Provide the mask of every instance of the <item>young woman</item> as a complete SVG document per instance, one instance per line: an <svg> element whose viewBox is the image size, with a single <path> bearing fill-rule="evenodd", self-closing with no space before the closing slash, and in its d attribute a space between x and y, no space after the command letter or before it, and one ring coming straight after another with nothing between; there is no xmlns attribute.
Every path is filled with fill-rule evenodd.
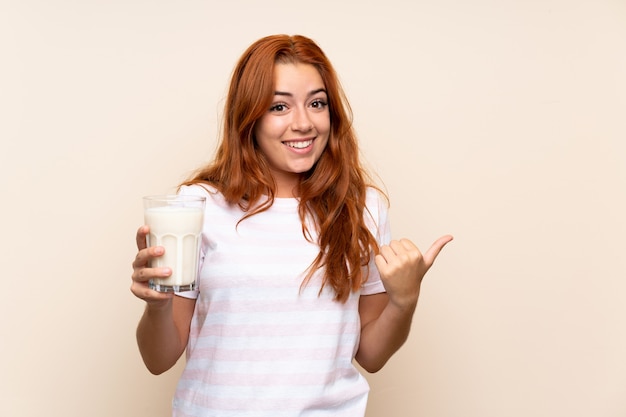
<svg viewBox="0 0 626 417"><path fill-rule="evenodd" d="M407 339L423 276L451 236L440 237L424 255L409 239L390 240L386 198L370 183L358 157L359 153L348 105L333 68L322 50L307 37L279 35L260 39L246 50L234 70L226 103L221 143L213 161L180 187L180 193L207 197L203 237L202 260L197 290L173 295L150 290L148 280L170 275L170 268L149 268L150 260L163 254L163 247L146 247L147 225L137 230L138 253L134 262L131 291L147 303L137 330L138 345L147 368L156 375L170 369L186 350L186 364L173 400L173 416L364 416L369 387L352 362L356 360L368 372L377 372Z"/></svg>

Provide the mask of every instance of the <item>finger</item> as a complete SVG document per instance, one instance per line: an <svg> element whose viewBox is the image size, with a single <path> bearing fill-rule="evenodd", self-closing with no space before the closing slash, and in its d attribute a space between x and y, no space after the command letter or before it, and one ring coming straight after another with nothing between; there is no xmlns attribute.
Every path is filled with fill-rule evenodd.
<svg viewBox="0 0 626 417"><path fill-rule="evenodd" d="M435 260L443 248L446 244L453 240L453 236L449 235L444 235L435 241L424 255L423 257L426 264L429 268L433 264Z"/></svg>
<svg viewBox="0 0 626 417"><path fill-rule="evenodd" d="M381 262L388 263L392 261L395 257L396 255L394 251L391 247L390 245L382 245L379 250L379 254L376 256L381 258Z"/></svg>
<svg viewBox="0 0 626 417"><path fill-rule="evenodd" d="M375 264L376 266L379 271L385 268L387 264L387 262L383 255L379 253L377 256L376 254L374 258Z"/></svg>
<svg viewBox="0 0 626 417"><path fill-rule="evenodd" d="M145 225L143 225L137 230L136 239L136 243L139 250L145 249L147 246L147 238L146 238L149 233L149 226Z"/></svg>
<svg viewBox="0 0 626 417"><path fill-rule="evenodd" d="M164 248L160 246L156 246L154 247L150 247L139 250L134 261L132 265L134 269L141 268L147 266L152 259L156 257L162 256L164 252Z"/></svg>
<svg viewBox="0 0 626 417"><path fill-rule="evenodd" d="M389 244L389 245L395 254L398 255L405 253L409 251L413 249L403 241L409 241L405 239L400 239L402 240L392 240ZM416 249L414 245L412 246Z"/></svg>
<svg viewBox="0 0 626 417"><path fill-rule="evenodd" d="M410 240L405 238L401 238L399 242L405 250L410 252L415 251L419 252L419 248Z"/></svg>
<svg viewBox="0 0 626 417"><path fill-rule="evenodd" d="M163 279L167 278L171 276L172 272L171 268L167 267L149 268L136 268L131 277L133 281L144 283L154 278L159 279Z"/></svg>
<svg viewBox="0 0 626 417"><path fill-rule="evenodd" d="M135 296L148 302L162 302L167 300L173 298L174 293L170 292L166 292L162 293L149 288L148 283L140 283L133 281L131 285L130 290Z"/></svg>
<svg viewBox="0 0 626 417"><path fill-rule="evenodd" d="M394 249L398 259L402 259L404 263L405 262L417 263L421 263L423 259L423 255L417 246L409 239L404 238L395 242Z"/></svg>

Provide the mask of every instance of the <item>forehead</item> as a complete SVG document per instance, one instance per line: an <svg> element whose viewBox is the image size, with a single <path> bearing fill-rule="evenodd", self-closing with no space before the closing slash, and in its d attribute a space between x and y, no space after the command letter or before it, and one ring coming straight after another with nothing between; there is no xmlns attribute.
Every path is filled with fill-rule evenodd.
<svg viewBox="0 0 626 417"><path fill-rule="evenodd" d="M311 91L317 89L324 88L324 82L317 68L310 64L296 63L277 63L274 68L274 82L275 90L280 91L302 90Z"/></svg>

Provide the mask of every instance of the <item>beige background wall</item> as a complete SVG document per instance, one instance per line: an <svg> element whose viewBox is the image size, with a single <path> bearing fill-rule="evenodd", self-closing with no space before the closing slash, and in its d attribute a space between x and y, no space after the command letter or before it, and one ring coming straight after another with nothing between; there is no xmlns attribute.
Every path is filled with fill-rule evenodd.
<svg viewBox="0 0 626 417"><path fill-rule="evenodd" d="M337 67L352 103L365 158L386 184L391 197L394 236L408 236L425 248L443 232L456 235L425 282L410 341L382 372L370 377L372 388L369 417L416 416L441 417L617 417L626 415L626 136L626 2L618 0L566 0L318 1L304 2L129 0L124 1L8 0L0 1L0 164L2 301L0 305L0 410L2 416L167 417L171 393L181 367L155 378L144 369L134 343L134 328L144 306L129 293L135 231L142 221L140 196L170 191L194 168L211 156L227 80L236 59L250 42L270 33L303 33L317 40Z"/></svg>

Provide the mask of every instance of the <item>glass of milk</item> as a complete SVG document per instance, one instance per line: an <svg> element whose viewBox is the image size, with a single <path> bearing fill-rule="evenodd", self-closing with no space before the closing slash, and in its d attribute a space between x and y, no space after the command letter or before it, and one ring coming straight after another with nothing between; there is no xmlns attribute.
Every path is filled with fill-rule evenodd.
<svg viewBox="0 0 626 417"><path fill-rule="evenodd" d="M162 246L165 250L163 255L152 260L151 267L169 267L172 271L171 276L161 279L151 279L149 283L150 288L162 292L173 292L193 290L196 284L201 237L203 225L205 202L205 197L182 195L161 195L143 197L145 224L151 228L147 240L148 246Z"/></svg>

